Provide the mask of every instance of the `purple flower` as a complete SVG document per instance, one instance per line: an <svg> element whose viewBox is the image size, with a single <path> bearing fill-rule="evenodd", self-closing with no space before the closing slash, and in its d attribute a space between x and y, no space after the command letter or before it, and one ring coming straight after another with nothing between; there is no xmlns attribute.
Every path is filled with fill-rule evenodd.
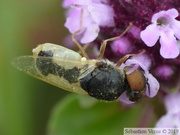
<svg viewBox="0 0 180 135"><path fill-rule="evenodd" d="M127 60L125 63L120 66L120 68L124 69L127 65L128 66L135 68L131 71L130 69L130 72L132 72L138 68L142 69L145 77L147 81L146 90L146 91L145 95L149 97L154 97L157 93L159 89L160 86L158 82L155 77L151 74L149 73L149 69L151 65L151 61L148 55L144 54L143 55L137 56ZM125 92L120 96L119 100L127 104L133 103L135 102L130 101L126 95L126 92ZM150 90L150 94L149 92Z"/></svg>
<svg viewBox="0 0 180 135"><path fill-rule="evenodd" d="M180 128L180 109L179 105L180 101L180 92L176 93L170 94L166 96L164 102L165 100L165 105L167 112L165 115L160 118L158 122L157 122L155 127L160 128Z"/></svg>
<svg viewBox="0 0 180 135"><path fill-rule="evenodd" d="M100 30L99 26L104 26L109 27L114 26L114 21L113 19L114 13L111 7L104 2L106 0L97 0L99 1L91 0L69 0L65 0L63 4L64 7L66 8L72 5L72 7L67 13L67 17L65 25L65 27L67 27L71 33L75 33L80 27L80 19L82 19L82 31L78 34L82 34L81 43L87 43L91 42L96 39L96 38L98 35ZM81 14L81 9L83 9L82 18L80 18Z"/></svg>
<svg viewBox="0 0 180 135"><path fill-rule="evenodd" d="M160 42L161 46L160 51L161 56L165 58L176 58L179 54L179 48L177 43L176 38L180 39L180 22L175 19L177 16L178 18L178 12L177 10L173 8L166 11L161 11L153 15L151 22L153 23L146 27L146 29L142 31L140 35L142 40L144 41L146 45L150 47L154 46L159 38L160 38Z"/></svg>

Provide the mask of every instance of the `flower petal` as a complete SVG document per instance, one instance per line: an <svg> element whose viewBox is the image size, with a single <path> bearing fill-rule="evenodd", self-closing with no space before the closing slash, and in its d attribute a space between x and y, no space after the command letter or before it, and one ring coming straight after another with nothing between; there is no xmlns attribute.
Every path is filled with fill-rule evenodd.
<svg viewBox="0 0 180 135"><path fill-rule="evenodd" d="M154 127L161 128L175 128L180 127L180 119L179 115L175 114L177 115L169 114L165 114L167 115L162 116L156 124L156 126Z"/></svg>
<svg viewBox="0 0 180 135"><path fill-rule="evenodd" d="M157 80L152 74L146 73L145 74L146 78L148 78L148 85L150 86L147 86L146 91L146 95L149 97L154 97L157 93L159 89L160 86L158 81ZM149 92L150 90L150 94Z"/></svg>
<svg viewBox="0 0 180 135"><path fill-rule="evenodd" d="M101 26L114 26L114 14L113 10L110 6L103 4L92 3L91 6L88 7L88 10L91 15L91 16L96 23Z"/></svg>
<svg viewBox="0 0 180 135"><path fill-rule="evenodd" d="M177 10L174 8L168 10L167 9L166 14L172 17L173 18L174 18L178 17L178 13L179 14Z"/></svg>
<svg viewBox="0 0 180 135"><path fill-rule="evenodd" d="M165 31L167 32L163 32L161 33L160 42L161 46L160 51L161 56L165 58L176 58L179 54L179 50L176 39L174 36L172 31Z"/></svg>
<svg viewBox="0 0 180 135"><path fill-rule="evenodd" d="M169 128L173 128L180 127L180 111L179 104L178 104L180 101L180 92L176 93L174 93L170 94L165 97L165 104L167 112L166 115L162 116L158 122L156 123L156 127L161 128L165 128L165 127Z"/></svg>
<svg viewBox="0 0 180 135"><path fill-rule="evenodd" d="M179 104L176 103L180 103L180 92L178 92L176 93L170 94L165 97L165 104L167 112L168 113L173 113L171 114L178 113L180 112L180 109Z"/></svg>
<svg viewBox="0 0 180 135"><path fill-rule="evenodd" d="M93 41L98 35L99 31L99 27L96 22L93 22L93 21L89 15L88 11L86 10L84 10L83 15L82 25L82 29L80 33L77 34L79 34L83 33L83 35L80 41L82 42L80 43L88 43ZM80 14L81 10L80 8L76 8L69 10L69 11L67 15L68 16L66 20L65 27L67 27L70 32L71 33L75 33L78 29L79 31L80 25L79 27L80 23L80 20L77 18L80 18Z"/></svg>
<svg viewBox="0 0 180 135"><path fill-rule="evenodd" d="M79 34L83 33L83 36L81 40L80 39L81 43L88 43L93 41L98 35L100 28L98 27L103 26L114 26L114 17L113 19L114 14L113 9L109 6L104 3L103 2L102 4L103 0L99 0L96 2L89 0L81 1L83 0L77 0L71 1L73 0L66 0L68 1L64 1L63 6L66 7L67 7L73 4L77 4L76 5L73 9L69 9L69 12L67 13L67 17L65 25L71 33L75 33L80 27L80 19L82 20L81 32L77 34ZM82 7L84 10L82 18L80 18L81 12Z"/></svg>
<svg viewBox="0 0 180 135"><path fill-rule="evenodd" d="M70 32L71 33L75 33L79 28L80 20L79 22L80 14L80 9L74 9L70 10L67 14L68 14L68 18L67 16L66 21L64 25Z"/></svg>
<svg viewBox="0 0 180 135"><path fill-rule="evenodd" d="M174 20L172 26L174 33L175 36L179 39L180 39L180 21Z"/></svg>
<svg viewBox="0 0 180 135"><path fill-rule="evenodd" d="M126 94L126 92L123 92L119 98L119 100L123 102L124 103L129 104L136 103L131 101L130 101Z"/></svg>
<svg viewBox="0 0 180 135"><path fill-rule="evenodd" d="M159 38L160 32L158 28L155 24L150 24L152 25L147 26L145 30L141 31L140 36L143 41L144 41L147 46L151 47L155 45L155 44Z"/></svg>
<svg viewBox="0 0 180 135"><path fill-rule="evenodd" d="M91 25L88 25L92 27L87 27L85 31L83 36L80 41L82 42L80 43L89 43L93 41L95 38L96 40L97 35L98 37L99 30L100 30L98 25L94 23L91 23Z"/></svg>

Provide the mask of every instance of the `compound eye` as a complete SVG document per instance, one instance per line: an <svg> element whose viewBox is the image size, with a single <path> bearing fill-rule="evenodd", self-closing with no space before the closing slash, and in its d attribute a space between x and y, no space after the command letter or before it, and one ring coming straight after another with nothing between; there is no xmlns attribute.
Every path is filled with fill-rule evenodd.
<svg viewBox="0 0 180 135"><path fill-rule="evenodd" d="M146 85L146 79L144 75L141 71L137 70L134 71L130 74L126 74L126 78L130 87L131 90L134 91L140 91L144 89L145 89ZM130 67L126 67L124 68L125 72L127 72L133 68Z"/></svg>

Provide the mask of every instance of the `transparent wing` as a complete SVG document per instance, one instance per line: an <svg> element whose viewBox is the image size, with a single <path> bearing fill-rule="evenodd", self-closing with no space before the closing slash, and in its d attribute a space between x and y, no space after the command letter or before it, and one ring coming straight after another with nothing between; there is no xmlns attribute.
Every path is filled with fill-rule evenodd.
<svg viewBox="0 0 180 135"><path fill-rule="evenodd" d="M77 61L71 61L59 59L55 59L51 57L38 57L34 58L33 56L21 56L16 58L12 61L12 65L19 70L29 75L41 80L58 87L66 90L69 91L82 94L86 94L88 93L81 88L81 87L78 79L85 74L93 70L94 66L94 62L88 62L90 61L85 62ZM70 67L76 67L79 69L80 69L81 74L80 76L76 78L78 81L74 83L70 83L64 78L68 78L71 74L73 71L71 71L71 73L67 73L65 77L60 77L58 71L59 70L55 68L53 72L53 74L43 75L37 68L36 62L37 58L41 60L49 62L50 61L52 61L58 65L60 65L67 68ZM88 68L85 68L85 64L86 66L88 63Z"/></svg>

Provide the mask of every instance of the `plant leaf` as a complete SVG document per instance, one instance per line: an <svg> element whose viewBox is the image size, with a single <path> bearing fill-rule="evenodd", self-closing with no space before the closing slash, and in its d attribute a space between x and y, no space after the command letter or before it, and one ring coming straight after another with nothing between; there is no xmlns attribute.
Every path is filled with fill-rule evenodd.
<svg viewBox="0 0 180 135"><path fill-rule="evenodd" d="M139 118L141 114L139 110L141 109L141 106L137 105L137 106L128 107L120 105L119 102L106 102L98 101L89 97L81 95L82 96L75 94L71 94L73 95L69 95L60 102L54 109L50 118L49 124L48 127L48 135L101 135L99 134L108 135L118 135L123 134L124 127L134 127L137 125ZM85 106L85 103L87 103L87 106ZM80 102L84 102L83 104Z"/></svg>

